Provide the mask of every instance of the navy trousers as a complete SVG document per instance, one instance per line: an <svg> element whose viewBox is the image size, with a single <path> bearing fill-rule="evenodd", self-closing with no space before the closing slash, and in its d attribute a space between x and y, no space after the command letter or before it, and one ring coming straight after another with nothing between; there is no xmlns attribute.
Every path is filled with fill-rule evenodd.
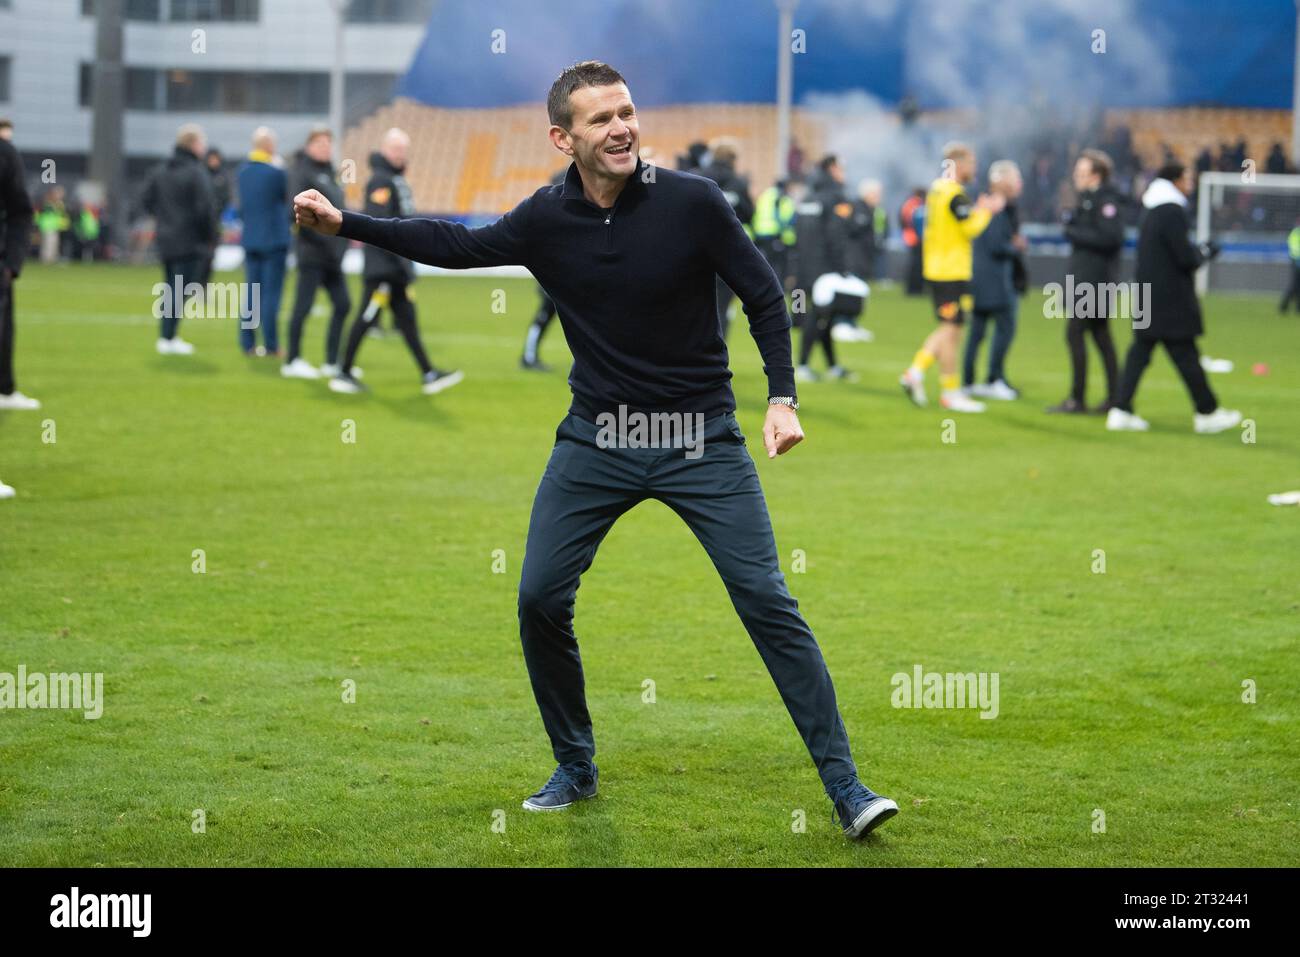
<svg viewBox="0 0 1300 957"><path fill-rule="evenodd" d="M701 454L692 458L684 448L602 448L598 425L570 413L557 428L555 445L534 500L521 576L518 607L523 651L532 687L557 763L591 760L595 753L592 724L585 699L583 670L573 624L574 601L581 575L591 566L597 548L618 517L645 499L661 500L687 523L711 558L744 625L768 669L825 785L856 772L831 680L818 645L786 587L761 486L734 415L728 413L705 421Z"/></svg>
<svg viewBox="0 0 1300 957"><path fill-rule="evenodd" d="M244 320L239 323L238 336L241 349L247 353L255 347L255 331L260 328L265 349L269 352L275 352L279 350L278 329L278 316L285 275L287 248L268 251L246 251L245 258L246 277L249 288L256 286L259 291L259 308L257 316L249 319L250 327L246 329ZM245 297L245 313L252 316L251 294Z"/></svg>
<svg viewBox="0 0 1300 957"><path fill-rule="evenodd" d="M963 386L970 386L976 383L976 367L979 350L985 335L987 324L991 321L994 327L990 350L988 375L985 382L989 384L999 380L1005 381L1004 362L1016 332L1018 309L1018 301L1012 300L1008 305L1000 309L989 310L973 309L965 346L963 368Z"/></svg>

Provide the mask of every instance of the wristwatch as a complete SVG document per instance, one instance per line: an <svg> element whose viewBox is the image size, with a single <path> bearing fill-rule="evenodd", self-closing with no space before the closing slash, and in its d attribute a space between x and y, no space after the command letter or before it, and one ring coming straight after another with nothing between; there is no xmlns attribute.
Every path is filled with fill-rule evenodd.
<svg viewBox="0 0 1300 957"><path fill-rule="evenodd" d="M783 405L789 407L793 411L799 410L799 404L795 396L769 396L769 405Z"/></svg>

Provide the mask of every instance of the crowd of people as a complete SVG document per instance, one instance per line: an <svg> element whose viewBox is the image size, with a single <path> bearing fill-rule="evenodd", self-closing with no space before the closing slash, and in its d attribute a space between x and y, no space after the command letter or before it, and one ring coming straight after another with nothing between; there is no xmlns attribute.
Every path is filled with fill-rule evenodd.
<svg viewBox="0 0 1300 957"><path fill-rule="evenodd" d="M1121 307L1109 291L1116 288L1135 162L1123 130L1104 144L1121 150L1122 166L1104 148L1083 148L1074 158L1063 228L1071 249L1067 270L1075 291L1091 293L1066 310L1065 337L1070 368L1068 396L1045 411L1056 414L1104 416L1111 431L1145 430L1149 425L1133 412L1134 395L1155 346L1163 344L1193 399L1195 432L1220 432L1241 422L1240 412L1219 408L1194 341L1203 331L1192 279L1197 269L1220 251L1217 243L1192 244L1188 209L1196 188L1196 171L1172 159L1145 177L1138 241L1137 283L1151 289L1122 369L1109 326ZM1008 380L1007 358L1016 334L1020 297L1027 291L1026 239L1020 231L1027 184L1018 162L1000 158L988 167L988 191L972 198L967 191L978 175L974 147L955 141L943 149L941 175L926 189L917 189L905 200L898 217L909 256L906 284L909 292L929 288L937 322L898 381L904 392L917 406L928 404L924 377L933 365L939 369L941 407L954 412L986 412L986 400L1013 401L1021 394ZM858 326L889 228L878 181L864 180L851 196L839 158L829 154L816 163L806 180L789 176L752 201L746 179L737 173L734 143L694 144L678 159L678 167L714 180L786 287L801 337L795 381L856 379L837 359L836 342L872 340L870 332ZM1105 381L1102 400L1091 405L1087 402L1088 340L1100 355ZM718 311L725 338L732 293L718 279ZM819 347L825 356L826 372L814 372L810 360ZM986 336L990 340L985 374L977 371ZM1300 227L1291 241L1300 264Z"/></svg>
<svg viewBox="0 0 1300 957"><path fill-rule="evenodd" d="M368 246L365 251L364 284L358 311L345 340L342 332L352 305L342 267L348 242L308 231L291 232L293 195L314 188L341 205L344 195L333 160L333 134L327 126L314 127L290 164L280 158L276 133L264 126L253 132L250 152L230 179L219 157L209 150L202 129L190 123L179 130L172 157L152 174L144 191L141 207L157 221L156 240L167 286L188 291L202 289L210 280L222 213L222 195L234 195L244 257L245 281L237 345L248 357L282 359L281 374L288 379L326 379L332 392L361 392L361 370L354 364L365 336L375 330L385 309L390 312L420 371L422 391L434 395L464 378L459 370L440 370L430 361L420 337L414 303L408 293L415 272L410 261ZM385 217L414 215L413 195L404 175L411 140L402 130L392 129L370 158L371 177L365 189L367 214ZM163 355L191 355L195 348L178 333L187 298L176 295L163 304L156 350ZM327 294L331 310L322 363L318 366L304 358L302 343L305 323L321 290ZM297 255L297 283L288 326L287 349L281 346L279 315L291 246Z"/></svg>
<svg viewBox="0 0 1300 957"><path fill-rule="evenodd" d="M926 404L925 372L938 365L941 406L956 412L983 412L986 400L1014 401L1020 395L1007 376L1007 360L1016 332L1019 299L1028 287L1021 222L1064 217L1064 233L1072 248L1068 271L1077 283L1113 284L1126 225L1141 216L1138 275L1159 283L1167 316L1138 333L1121 368L1104 303L1089 315L1069 315L1065 325L1070 371L1068 396L1047 411L1063 414L1104 414L1110 429L1146 428L1132 410L1133 395L1155 345L1163 342L1194 399L1197 431L1221 431L1240 415L1218 408L1193 344L1202 327L1190 276L1218 247L1194 247L1187 238L1188 210L1200 171L1239 170L1248 150L1245 141L1203 150L1192 167L1179 163L1168 149L1159 170L1144 170L1125 127L1101 131L1100 147L1079 150L1071 161L1068 192L1056 184L1066 159L1060 141L1048 134L1030 146L1029 170L1006 158L988 167L988 191L972 199L966 192L976 175L974 148L957 142L944 149L943 174L928 187L911 189L893 219L907 256L902 280L907 294L930 290L938 322L899 381L914 403ZM325 379L332 391L355 394L364 388L356 361L367 334L378 332L385 311L410 351L426 395L460 383L463 373L436 367L423 346L410 287L416 275L409 259L365 245L362 294L349 330L347 320L354 307L342 269L347 240L292 228L294 194L314 188L341 209L344 194L334 162L333 130L317 126L288 161L280 155L275 131L261 126L252 135L250 153L235 167L228 164L195 124L179 129L172 155L147 178L139 209L154 219L156 246L167 285L184 292L207 287L224 222L238 220L246 270L237 346L249 357L279 359L284 378ZM790 174L755 196L738 168L738 145L725 140L693 143L677 160L677 168L713 180L787 291L800 336L795 381L852 380L857 377L838 360L837 343L873 341L861 322L873 281L881 275L892 224L879 179L863 179L851 190L838 156L827 155L812 163L792 144ZM0 340L0 409L39 409L39 402L18 391L13 379L13 285L36 230L41 261L101 258L106 228L99 206L69 200L62 186L51 186L32 210L7 121L0 121L0 136L10 168ZM380 218L409 217L417 211L405 173L410 145L408 134L393 128L370 157L364 212ZM539 305L527 331L520 365L526 370L547 371L538 348L558 309L539 285ZM156 349L162 355L191 355L195 347L179 335L187 294L163 304ZM331 310L319 365L303 355L304 327L322 290ZM1099 404L1087 403L1088 339L1100 355L1106 388ZM283 346L280 335L280 307L290 250L296 255L296 283ZM1289 235L1293 280L1280 307L1300 300L1300 220ZM726 337L736 296L719 276L715 295L722 335ZM1292 170L1279 143L1265 161L1268 173ZM985 374L977 369L986 337L990 342ZM821 350L826 371L814 371L813 355ZM1159 261L1169 247L1177 249L1172 261ZM1159 230L1167 245L1146 239Z"/></svg>

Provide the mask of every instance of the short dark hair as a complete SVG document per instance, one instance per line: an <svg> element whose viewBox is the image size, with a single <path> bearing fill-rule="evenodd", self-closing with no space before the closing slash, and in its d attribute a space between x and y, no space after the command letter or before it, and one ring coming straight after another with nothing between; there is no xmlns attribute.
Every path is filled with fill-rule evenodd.
<svg viewBox="0 0 1300 957"><path fill-rule="evenodd" d="M1113 171L1113 162L1108 154L1099 149L1090 148L1082 150L1079 157L1087 160L1093 173L1099 175L1102 183L1107 183Z"/></svg>
<svg viewBox="0 0 1300 957"><path fill-rule="evenodd" d="M1185 165L1179 162L1163 164L1156 172L1156 178L1164 179L1175 182L1182 178L1186 170Z"/></svg>
<svg viewBox="0 0 1300 957"><path fill-rule="evenodd" d="M834 154L827 154L818 162L818 168L823 172L827 172L833 166L838 165L838 157Z"/></svg>
<svg viewBox="0 0 1300 957"><path fill-rule="evenodd" d="M0 118L0 129L12 129L13 125L11 121L6 118Z"/></svg>
<svg viewBox="0 0 1300 957"><path fill-rule="evenodd" d="M583 88L626 84L625 78L615 69L602 61L590 60L577 63L565 69L552 84L547 99L548 118L551 124L566 130L571 128L573 117L570 97L575 90Z"/></svg>

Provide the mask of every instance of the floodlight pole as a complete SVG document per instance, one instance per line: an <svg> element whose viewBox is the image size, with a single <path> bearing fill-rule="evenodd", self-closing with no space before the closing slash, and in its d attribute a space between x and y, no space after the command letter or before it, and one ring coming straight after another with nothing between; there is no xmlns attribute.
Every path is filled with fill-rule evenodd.
<svg viewBox="0 0 1300 957"><path fill-rule="evenodd" d="M791 133L791 110L793 62L792 39L794 12L799 0L776 0L779 14L777 80L777 114L776 171L777 179L783 179L787 175Z"/></svg>
<svg viewBox="0 0 1300 957"><path fill-rule="evenodd" d="M330 108L329 123L332 133L333 151L336 164L340 161L345 119L344 109L345 87L345 42L344 23L350 0L331 0L335 18L334 23L334 55L330 72Z"/></svg>
<svg viewBox="0 0 1300 957"><path fill-rule="evenodd" d="M103 190L103 202L106 220L105 239L112 244L115 235L125 237L129 234L124 221L127 208L123 195L125 184L123 156L123 124L125 89L125 70L123 60L125 7L124 0L101 0L96 6L95 62L92 69L92 138L88 171L90 180L98 182Z"/></svg>

